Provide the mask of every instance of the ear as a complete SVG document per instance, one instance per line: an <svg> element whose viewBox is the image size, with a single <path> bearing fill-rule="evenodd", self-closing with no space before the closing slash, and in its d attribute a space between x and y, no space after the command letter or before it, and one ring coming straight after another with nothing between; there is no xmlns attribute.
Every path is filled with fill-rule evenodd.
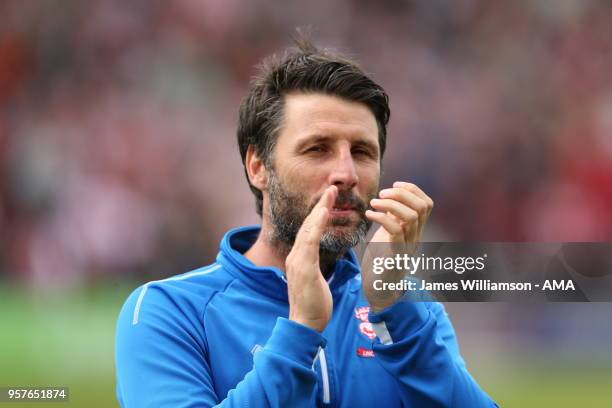
<svg viewBox="0 0 612 408"><path fill-rule="evenodd" d="M259 190L263 191L267 189L268 175L267 171L265 167L262 159L256 153L253 145L249 145L246 153L245 162L245 166L249 179L250 183Z"/></svg>

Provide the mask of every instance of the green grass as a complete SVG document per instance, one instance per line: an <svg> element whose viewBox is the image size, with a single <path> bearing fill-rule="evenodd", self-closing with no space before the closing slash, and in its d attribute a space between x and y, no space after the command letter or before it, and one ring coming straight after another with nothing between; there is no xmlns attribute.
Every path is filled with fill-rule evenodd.
<svg viewBox="0 0 612 408"><path fill-rule="evenodd" d="M0 284L0 386L68 386L70 390L70 403L44 403L44 407L67 406L92 408L116 406L113 353L115 319L124 300L136 284L127 284L111 287L107 286L58 294L38 294ZM558 356L543 356L541 350L531 354L488 357L470 366L471 372L485 390L503 407L558 407L612 407L612 367L609 363L593 361L571 361ZM41 407L41 403L0 403L0 408L6 406L25 407Z"/></svg>
<svg viewBox="0 0 612 408"><path fill-rule="evenodd" d="M0 321L3 333L0 337L0 386L67 386L70 390L70 403L45 403L44 406L106 407L117 406L114 390L114 329L116 317L125 298L136 285L127 285L91 289L65 294L44 294L30 293L20 289L1 287L0 294L2 305L0 312ZM0 403L0 407L12 405L24 408L28 406L40 407L40 403Z"/></svg>
<svg viewBox="0 0 612 408"><path fill-rule="evenodd" d="M500 360L496 365L471 371L477 379L479 383L495 400L501 407L541 407L570 408L612 407L612 368L608 363L607 367L594 362L576 364L568 362L560 363L551 361L553 357L535 359L531 358L527 359L516 355L513 363L508 359Z"/></svg>

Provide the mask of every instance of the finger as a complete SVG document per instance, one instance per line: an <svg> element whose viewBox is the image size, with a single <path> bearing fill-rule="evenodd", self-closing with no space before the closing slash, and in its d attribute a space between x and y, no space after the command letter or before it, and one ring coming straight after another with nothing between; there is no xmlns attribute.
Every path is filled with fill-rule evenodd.
<svg viewBox="0 0 612 408"><path fill-rule="evenodd" d="M405 224L410 225L417 225L420 216L418 212L404 204L398 201L391 199L373 199L370 203L373 208L379 211L384 212L388 212L396 216L399 221Z"/></svg>
<svg viewBox="0 0 612 408"><path fill-rule="evenodd" d="M330 209L331 209L336 199L337 193L337 187L331 186L326 189L317 203L309 215L307 216L299 230L292 250L302 252L303 255L312 255L316 254L318 260L319 245L320 239L326 227Z"/></svg>
<svg viewBox="0 0 612 408"><path fill-rule="evenodd" d="M404 229L400 224L396 218L391 214L367 210L365 214L368 219L381 225L389 234L391 236L392 242L406 242L407 238L406 238Z"/></svg>
<svg viewBox="0 0 612 408"><path fill-rule="evenodd" d="M420 198L426 203L426 207L425 216L420 218L419 225L418 236L420 236L429 216L433 209L434 203L432 199L420 189L416 184L399 181L395 181L392 187L403 189L412 193L416 195ZM420 213L423 214L423 212Z"/></svg>
<svg viewBox="0 0 612 408"><path fill-rule="evenodd" d="M414 183L410 183L399 181L393 182L393 187L402 188L412 192L415 194L427 203L429 214L433 208L434 204L433 200L416 185Z"/></svg>
<svg viewBox="0 0 612 408"><path fill-rule="evenodd" d="M398 188L403 188L414 193L422 199L426 201L431 199L430 198L421 188L419 188L416 184L407 182L399 181L397 181L393 183L393 187Z"/></svg>
<svg viewBox="0 0 612 408"><path fill-rule="evenodd" d="M327 188L324 192L319 200L315 206L324 207L331 210L337 198L338 194L338 188L332 185Z"/></svg>
<svg viewBox="0 0 612 408"><path fill-rule="evenodd" d="M422 199L416 194L403 188L396 187L382 190L378 195L383 199L389 199L397 201L406 206L417 212L421 217L426 217L429 213L430 209L426 201Z"/></svg>

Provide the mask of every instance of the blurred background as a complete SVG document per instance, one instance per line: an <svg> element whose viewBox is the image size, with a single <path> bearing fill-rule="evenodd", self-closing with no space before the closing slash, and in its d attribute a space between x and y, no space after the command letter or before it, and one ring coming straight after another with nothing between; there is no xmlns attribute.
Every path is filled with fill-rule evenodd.
<svg viewBox="0 0 612 408"><path fill-rule="evenodd" d="M140 283L177 274L213 261L222 235L228 228L258 222L252 197L245 180L235 139L237 111L258 60L289 45L296 26L312 26L316 43L354 56L389 93L392 111L382 185L401 179L418 183L437 203L426 239L444 241L612 241L612 3L605 0L525 0L494 2L484 0L376 1L355 0L294 2L219 0L86 0L5 0L0 3L0 385L69 385L73 406L101 407L116 406L114 391L113 335L116 316L125 297ZM447 304L471 373L502 407L612 407L612 304L515 304Z"/></svg>

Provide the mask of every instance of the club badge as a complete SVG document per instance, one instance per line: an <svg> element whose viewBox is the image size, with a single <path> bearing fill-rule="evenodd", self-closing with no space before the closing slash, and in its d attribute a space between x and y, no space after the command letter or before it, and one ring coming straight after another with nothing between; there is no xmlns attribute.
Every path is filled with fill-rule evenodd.
<svg viewBox="0 0 612 408"><path fill-rule="evenodd" d="M370 306L363 306L355 309L355 317L359 320L363 322L368 322L368 314L370 310Z"/></svg>

